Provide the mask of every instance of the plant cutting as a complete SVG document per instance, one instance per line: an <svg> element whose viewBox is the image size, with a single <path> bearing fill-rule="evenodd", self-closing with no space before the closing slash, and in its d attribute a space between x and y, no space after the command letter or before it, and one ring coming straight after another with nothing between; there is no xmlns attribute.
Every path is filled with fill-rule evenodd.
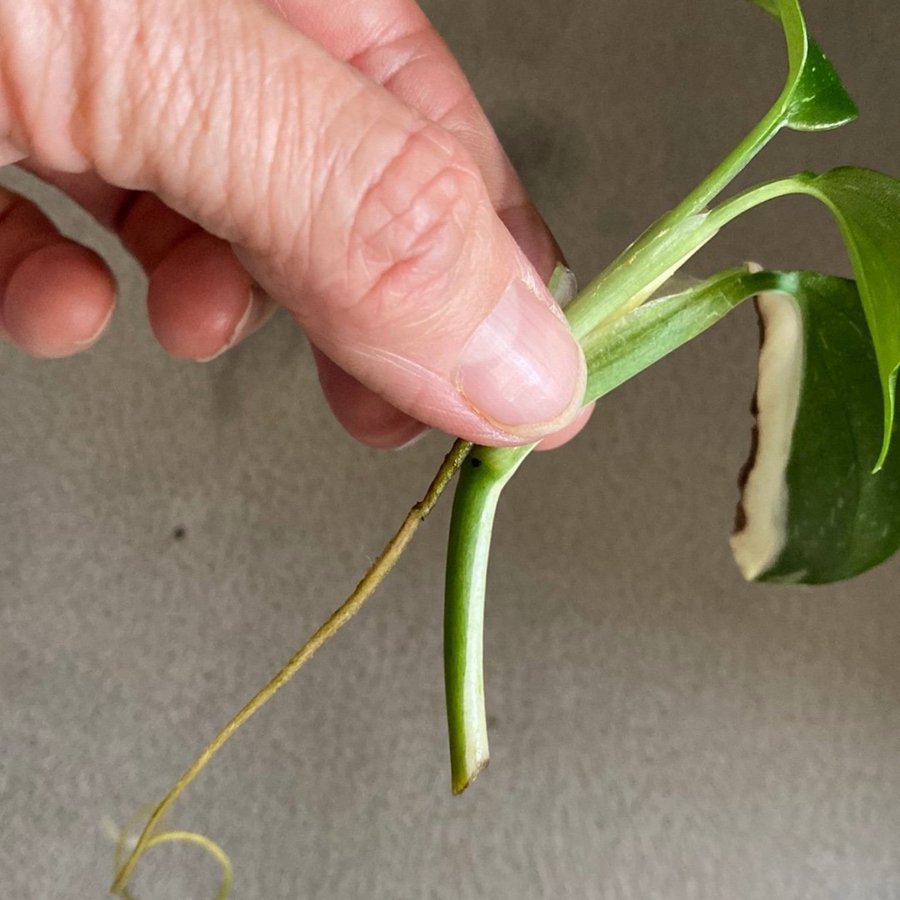
<svg viewBox="0 0 900 900"><path fill-rule="evenodd" d="M900 520L891 508L900 488L900 459L890 443L895 435L895 380L900 358L900 181L870 170L849 168L777 178L720 200L733 179L781 130L816 131L841 126L856 117L856 109L825 55L809 35L797 0L756 0L782 26L789 55L787 84L768 113L684 200L645 231L578 294L569 273L558 268L549 287L565 306L570 327L583 346L589 367L585 404L600 398L713 325L747 298L756 297L762 326L757 396L757 442L743 477L742 507L731 546L743 574L753 580L819 583L850 577L881 562L900 546ZM446 581L445 664L452 789L459 794L486 767L489 757L482 664L485 587L493 517L504 488L534 447L490 448L455 442L430 487L349 598L284 667L223 729L152 813L128 859L122 862L113 889L123 894L143 852L179 834L158 830L167 811L227 740L362 606L396 561L447 485L459 473L450 528ZM754 266L735 267L674 290L671 277L733 219L764 202L794 194L812 196L830 209L845 241L855 278L851 281L820 273L770 271Z"/></svg>

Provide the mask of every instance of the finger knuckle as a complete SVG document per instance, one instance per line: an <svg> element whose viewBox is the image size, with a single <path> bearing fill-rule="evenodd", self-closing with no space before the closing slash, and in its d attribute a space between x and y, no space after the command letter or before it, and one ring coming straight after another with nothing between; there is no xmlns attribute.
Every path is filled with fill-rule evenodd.
<svg viewBox="0 0 900 900"><path fill-rule="evenodd" d="M466 255L466 247L484 205L484 191L476 168L452 138L436 126L428 125L410 134L366 189L354 219L349 246L349 270L357 276L360 289L356 294L366 314L386 324L416 316L416 309L430 315L428 299L445 295L448 285L458 277Z"/></svg>
<svg viewBox="0 0 900 900"><path fill-rule="evenodd" d="M127 106L117 101L124 94L148 94L152 67L142 65L147 48L145 37L146 2L114 0L59 0L0 6L0 28L10 36L9 53L0 54L0 104L12 110L10 129L29 154L51 168L69 171L103 167L104 157L128 144L131 129L120 113ZM129 75L141 67L146 75L138 87Z"/></svg>
<svg viewBox="0 0 900 900"><path fill-rule="evenodd" d="M3 36L0 59L0 136L23 153L44 160L57 156L62 164L72 164L75 154L58 139L60 121L68 120L75 88L75 59L77 46L76 9L73 3L53 3L0 4L0 32Z"/></svg>
<svg viewBox="0 0 900 900"><path fill-rule="evenodd" d="M204 78L204 68L210 61L202 14L205 3L193 10L185 3L172 3L166 10L155 0L132 0L131 4L116 0L90 0L93 11L85 70L90 72L80 93L74 136L95 168L128 187L157 188L161 169L165 169L171 181L186 180L199 130L196 123L211 121L202 101L211 94L203 89L207 80L222 76L217 71ZM213 17L207 25L212 29L217 22ZM177 147L178 153L165 152Z"/></svg>

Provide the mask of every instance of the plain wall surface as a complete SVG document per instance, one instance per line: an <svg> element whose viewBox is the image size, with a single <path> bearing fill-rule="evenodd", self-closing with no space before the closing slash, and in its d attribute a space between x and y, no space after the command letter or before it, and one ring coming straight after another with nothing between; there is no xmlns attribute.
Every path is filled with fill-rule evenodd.
<svg viewBox="0 0 900 900"><path fill-rule="evenodd" d="M172 813L170 825L200 830L219 841L234 858L237 898L441 898L601 898L605 900L898 900L900 889L900 559L848 583L817 589L746 585L731 560L728 544L739 468L748 448L757 337L749 306L603 401L586 432L567 448L530 460L507 490L496 527L486 627L486 666L493 763L466 796L450 797L441 662L442 570L449 501L433 514L400 566L362 615L227 747ZM171 360L153 343L143 311L143 278L117 245L58 198L29 186L69 232L102 248L121 279L121 307L105 340L82 358L38 363L0 345L0 894L18 900L103 897L112 875L111 827L162 795L199 749L342 599L431 477L449 442L437 433L402 454L367 451L342 434L321 399L306 342L284 315L230 354L204 366ZM575 269L584 281L699 180L764 112L783 82L784 50L775 23L741 0L537 2L530 0L430 0L425 8L451 44ZM857 124L825 135L782 134L740 182L854 162L900 175L900 6L888 0L808 0L807 19L864 112ZM688 268L697 275L753 257L770 266L850 271L837 232L825 212L803 199L780 201L732 226ZM198 850L166 848L146 856L134 887L140 900L205 900L215 894L215 868ZM25 184L19 173L3 171L5 184Z"/></svg>

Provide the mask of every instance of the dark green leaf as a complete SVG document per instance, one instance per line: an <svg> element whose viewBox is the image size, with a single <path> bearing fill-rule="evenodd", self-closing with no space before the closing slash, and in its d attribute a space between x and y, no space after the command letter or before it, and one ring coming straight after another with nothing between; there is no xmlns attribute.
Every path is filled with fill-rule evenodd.
<svg viewBox="0 0 900 900"><path fill-rule="evenodd" d="M822 200L834 212L850 255L868 325L872 335L884 401L884 425L882 446L877 456L879 466L883 463L889 447L894 413L894 398L897 370L900 365L900 180L867 169L840 168L825 173L806 183L805 190Z"/></svg>
<svg viewBox="0 0 900 900"><path fill-rule="evenodd" d="M844 88L833 66L815 42L809 36L799 3L795 0L750 0L780 20L788 43L789 75L778 106L782 123L788 127L801 131L813 131L834 128L850 122L858 116L858 110Z"/></svg>
<svg viewBox="0 0 900 900"><path fill-rule="evenodd" d="M745 476L738 528L731 541L735 556L746 578L765 581L821 583L852 577L878 564L900 548L900 453L892 454L878 475L871 472L871 461L881 444L882 412L879 372L872 340L854 282L809 272L781 276L778 291L762 294L758 301L764 334L756 396L758 432L754 454Z"/></svg>
<svg viewBox="0 0 900 900"><path fill-rule="evenodd" d="M857 107L844 88L834 68L815 41L809 40L807 54L800 76L792 93L788 109L786 123L790 128L800 131L815 131L838 127L854 120L858 115Z"/></svg>

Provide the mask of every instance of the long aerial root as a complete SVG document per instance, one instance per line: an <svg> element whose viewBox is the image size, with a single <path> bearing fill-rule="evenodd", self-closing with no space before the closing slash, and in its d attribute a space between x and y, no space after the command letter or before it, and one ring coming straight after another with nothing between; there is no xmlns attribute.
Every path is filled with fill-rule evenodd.
<svg viewBox="0 0 900 900"><path fill-rule="evenodd" d="M452 446L423 497L409 512L396 532L346 600L288 661L281 669L226 725L205 748L155 808L130 854L119 870L111 889L112 893L127 898L127 884L141 856L152 847L167 840L184 840L200 844L219 859L230 880L230 863L222 850L202 835L175 831L156 835L155 830L174 803L238 729L294 677L301 667L356 614L395 565L421 523L430 512L471 449L470 443L458 439Z"/></svg>

